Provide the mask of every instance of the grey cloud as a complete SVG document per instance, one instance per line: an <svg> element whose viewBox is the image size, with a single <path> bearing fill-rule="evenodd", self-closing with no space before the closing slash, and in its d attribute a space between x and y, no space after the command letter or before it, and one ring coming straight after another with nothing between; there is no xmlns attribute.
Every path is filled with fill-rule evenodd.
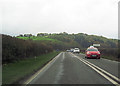
<svg viewBox="0 0 120 86"><path fill-rule="evenodd" d="M3 0L5 1L2 0L3 5L2 6L3 9L2 14L3 19L2 23L3 25L2 29L2 33L4 33L12 35L17 35L21 33L30 33L35 34L39 32L50 32L48 33L57 32L63 32L65 31L69 33L82 33L80 32L91 34L101 35L105 36L109 38L118 38L117 34L118 32L118 15L117 8L118 0Z"/></svg>

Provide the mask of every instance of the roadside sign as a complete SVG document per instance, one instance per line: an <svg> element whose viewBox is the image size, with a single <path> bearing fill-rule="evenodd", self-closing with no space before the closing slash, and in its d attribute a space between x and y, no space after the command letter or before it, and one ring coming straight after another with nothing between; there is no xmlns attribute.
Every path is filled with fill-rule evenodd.
<svg viewBox="0 0 120 86"><path fill-rule="evenodd" d="M95 46L90 46L90 48L91 48Z"/></svg>
<svg viewBox="0 0 120 86"><path fill-rule="evenodd" d="M93 46L100 46L100 44L93 44Z"/></svg>

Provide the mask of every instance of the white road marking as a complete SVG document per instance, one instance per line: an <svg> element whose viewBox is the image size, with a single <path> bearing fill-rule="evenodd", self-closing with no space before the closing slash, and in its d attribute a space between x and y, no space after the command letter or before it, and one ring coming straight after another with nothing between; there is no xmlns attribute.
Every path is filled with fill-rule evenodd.
<svg viewBox="0 0 120 86"><path fill-rule="evenodd" d="M107 74L116 80L120 82L120 79L114 76L106 71L95 65L84 59L82 60L84 60L90 64L97 68L103 72ZM112 60L103 59L102 57L103 60L111 61ZM116 61L112 61L113 62L118 62Z"/></svg>
<svg viewBox="0 0 120 86"><path fill-rule="evenodd" d="M86 60L84 60L93 66L97 68L103 72L107 74L113 78L120 82L120 79L114 76L106 71L95 65L91 63Z"/></svg>
<svg viewBox="0 0 120 86"><path fill-rule="evenodd" d="M63 63L60 63L59 68L59 70L56 76L54 77L56 77L54 83L55 84L59 84L59 82L58 82L61 78L61 77L63 74L64 68Z"/></svg>
<svg viewBox="0 0 120 86"><path fill-rule="evenodd" d="M79 57L78 56L76 58L78 58L81 61L96 71L96 72L98 72L98 73L114 84L118 86L120 86L120 84L118 84L118 83L104 74L105 73L113 78L116 80L120 82L120 79L109 73L106 71L100 68L101 68L87 61L88 61ZM73 55L73 56L77 56L71 53L71 55ZM100 72L99 70L101 70ZM103 74L102 72L104 72ZM95 68L95 67L97 67ZM96 69L96 68L98 68ZM98 69L100 69L98 70ZM101 71L103 71L101 72Z"/></svg>
<svg viewBox="0 0 120 86"><path fill-rule="evenodd" d="M78 58L79 60L83 62L94 70L107 79L114 84L119 84L113 80L98 70L92 66L88 64L88 63L83 60Z"/></svg>
<svg viewBox="0 0 120 86"><path fill-rule="evenodd" d="M27 85L28 84L40 74L48 65L60 56L63 52L62 52L59 54L48 63L41 69L33 75L26 81L25 82L24 84Z"/></svg>
<svg viewBox="0 0 120 86"><path fill-rule="evenodd" d="M65 57L65 53L63 51L63 57L62 61L63 61Z"/></svg>

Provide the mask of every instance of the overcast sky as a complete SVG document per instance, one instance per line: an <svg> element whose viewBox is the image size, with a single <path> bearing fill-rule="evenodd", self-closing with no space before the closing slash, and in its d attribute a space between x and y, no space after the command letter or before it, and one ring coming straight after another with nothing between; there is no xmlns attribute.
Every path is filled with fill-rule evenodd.
<svg viewBox="0 0 120 86"><path fill-rule="evenodd" d="M1 0L2 3L1 4L2 7L0 15L1 15L2 19L0 22L2 25L2 33L12 35L12 36L21 34L28 33L35 34L43 32L48 33L57 33L61 32L76 33L84 33L97 35L102 36L100 35L110 38L118 38L118 1L120 0Z"/></svg>

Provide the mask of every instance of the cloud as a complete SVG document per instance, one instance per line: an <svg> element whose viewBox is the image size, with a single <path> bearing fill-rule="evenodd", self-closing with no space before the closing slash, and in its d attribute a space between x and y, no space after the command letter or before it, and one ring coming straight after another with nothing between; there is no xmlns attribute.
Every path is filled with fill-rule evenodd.
<svg viewBox="0 0 120 86"><path fill-rule="evenodd" d="M2 10L3 24L2 33L4 33L12 35L17 35L21 33L30 33L35 34L39 32L47 32L51 33L56 32L63 32L65 31L69 33L80 33L82 32L90 34L102 35L111 38L117 38L118 28L118 10L117 6L118 0L10 0L4 0L3 2L2 0L3 12Z"/></svg>

